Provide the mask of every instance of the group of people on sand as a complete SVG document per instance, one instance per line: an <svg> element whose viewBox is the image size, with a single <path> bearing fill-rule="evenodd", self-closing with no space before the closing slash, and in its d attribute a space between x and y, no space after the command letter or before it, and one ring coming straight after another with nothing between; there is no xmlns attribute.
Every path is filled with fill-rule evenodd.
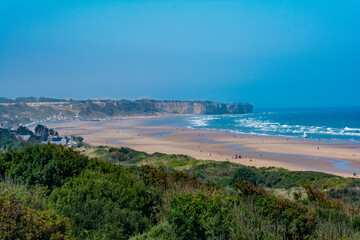
<svg viewBox="0 0 360 240"><path fill-rule="evenodd" d="M242 158L241 154L237 155L239 154L235 154L234 159L237 159L240 158L238 159Z"/></svg>
<svg viewBox="0 0 360 240"><path fill-rule="evenodd" d="M246 156L242 156L241 154L236 154L233 156L231 156L231 159L237 159L246 158ZM205 141L213 142L213 140L214 139L210 138L210 141L206 138L203 139L205 140L201 141L200 139L200 144L203 144L203 141L205 142ZM203 152L204 151L200 148L199 144L197 147L199 150L199 152ZM210 152L209 151L208 156L212 156L212 153ZM220 154L223 158L223 156L219 151L219 156ZM228 160L230 159L226 158L227 161L230 161ZM202 135L198 134L199 137ZM251 158L250 161L252 161ZM204 136L203 134L202 136ZM235 135L234 136L235 138Z"/></svg>

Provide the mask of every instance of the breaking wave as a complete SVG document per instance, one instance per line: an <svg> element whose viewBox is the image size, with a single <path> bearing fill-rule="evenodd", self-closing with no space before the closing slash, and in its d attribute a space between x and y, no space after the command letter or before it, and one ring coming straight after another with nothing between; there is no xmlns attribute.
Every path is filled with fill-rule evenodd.
<svg viewBox="0 0 360 240"><path fill-rule="evenodd" d="M360 140L360 116L358 112L345 115L340 113L326 113L321 112L305 113L300 113L266 112L242 115L227 115L201 116L191 117L187 119L187 127L192 128L196 128L218 130L228 131L236 133L254 134L258 135L283 136L302 137L304 133L310 138L346 139L353 140Z"/></svg>
<svg viewBox="0 0 360 240"><path fill-rule="evenodd" d="M197 116L199 117L193 117L188 120L190 124L189 128L190 127L205 127L209 125L209 121L214 120L220 119L220 117L201 116Z"/></svg>
<svg viewBox="0 0 360 240"><path fill-rule="evenodd" d="M250 118L248 119L239 119L234 121L238 124L234 126L242 128L247 128L255 130L255 132L269 134L273 133L278 134L284 135L288 134L293 135L300 135L304 133L311 134L317 134L335 136L356 136L360 137L360 129L356 128L351 128L347 127L343 128L334 128L323 126L317 126L295 125L291 125L283 124L276 122L264 121L260 119L254 119Z"/></svg>

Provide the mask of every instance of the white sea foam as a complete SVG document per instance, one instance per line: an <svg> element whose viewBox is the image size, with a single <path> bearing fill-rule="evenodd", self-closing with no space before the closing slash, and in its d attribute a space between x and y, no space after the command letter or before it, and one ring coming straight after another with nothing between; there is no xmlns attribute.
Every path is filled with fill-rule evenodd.
<svg viewBox="0 0 360 240"><path fill-rule="evenodd" d="M335 135L344 136L360 136L360 128L352 128L348 127L342 128L335 128L323 126L315 126L295 125L283 124L267 120L263 120L259 118L243 118L241 119L235 120L237 127L244 128L257 130L256 134L267 133L276 133L277 135L284 134L302 134L305 132L309 134L315 134L330 135L337 136Z"/></svg>
<svg viewBox="0 0 360 240"><path fill-rule="evenodd" d="M360 128L353 128L345 127L344 130L347 131L360 131Z"/></svg>
<svg viewBox="0 0 360 240"><path fill-rule="evenodd" d="M195 127L200 127L207 126L207 124L204 120L200 119L192 119L188 121Z"/></svg>
<svg viewBox="0 0 360 240"><path fill-rule="evenodd" d="M189 119L190 124L195 127L204 127L208 126L208 122L211 120L215 120L220 118L216 117L206 116L201 116L199 117L193 117Z"/></svg>
<svg viewBox="0 0 360 240"><path fill-rule="evenodd" d="M235 115L213 116L199 116L188 119L191 128L201 128L222 130L236 133L245 134L268 135L273 135L291 137L289 136L297 137L301 137L305 131L309 137L318 138L337 138L343 136L346 138L354 138L360 137L360 128L348 127L350 126L338 128L320 125L303 125L299 124L293 125L286 122L278 122L274 120L275 118L270 119L264 115L270 113L264 113L262 114ZM224 125L224 128L219 127Z"/></svg>

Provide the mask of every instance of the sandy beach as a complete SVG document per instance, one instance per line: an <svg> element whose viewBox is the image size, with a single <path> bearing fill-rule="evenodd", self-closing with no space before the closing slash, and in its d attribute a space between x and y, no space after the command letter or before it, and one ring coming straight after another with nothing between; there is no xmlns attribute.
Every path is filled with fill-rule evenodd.
<svg viewBox="0 0 360 240"><path fill-rule="evenodd" d="M228 132L187 129L169 125L152 126L147 124L148 120L155 117L139 117L133 118L129 117L115 120L95 121L79 121L48 123L47 126L56 130L61 135L75 135L84 137L84 141L92 145L105 145L117 147L128 147L149 153L158 152L172 154L186 154L198 159L221 161L229 161L249 166L262 167L268 167L272 166L301 171L306 170L320 171L346 177L353 177L354 172L360 173L360 150L358 145L345 145L289 139L277 137L268 137L235 135Z"/></svg>

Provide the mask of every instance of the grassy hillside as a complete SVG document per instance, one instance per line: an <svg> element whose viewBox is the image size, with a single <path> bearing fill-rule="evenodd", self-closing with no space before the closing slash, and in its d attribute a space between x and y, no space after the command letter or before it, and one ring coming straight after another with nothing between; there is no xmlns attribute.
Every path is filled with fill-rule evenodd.
<svg viewBox="0 0 360 240"><path fill-rule="evenodd" d="M90 157L94 157L117 164L125 166L134 166L151 165L157 167L162 167L169 171L179 170L195 176L200 180L204 182L214 182L221 186L231 187L239 179L243 179L257 186L261 186L275 192L289 194L296 190L301 189L304 184L308 183L317 188L328 192L332 197L344 199L355 202L359 200L360 183L360 179L346 178L320 172L310 171L289 171L285 169L272 167L266 168L261 168L249 167L239 164L228 162L221 162L209 160L208 161L198 160L186 155L165 154L159 153L149 154L122 147L123 148L117 148L105 146L87 146L79 149L81 153Z"/></svg>

